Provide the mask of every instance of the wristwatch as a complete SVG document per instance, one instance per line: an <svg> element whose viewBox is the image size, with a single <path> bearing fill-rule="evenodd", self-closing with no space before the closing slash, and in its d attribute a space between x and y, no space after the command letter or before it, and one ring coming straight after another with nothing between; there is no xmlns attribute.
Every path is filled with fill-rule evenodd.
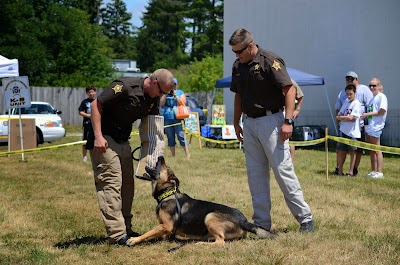
<svg viewBox="0 0 400 265"><path fill-rule="evenodd" d="M293 125L293 121L294 122L292 118L285 118L284 122L287 124L291 125L292 123Z"/></svg>

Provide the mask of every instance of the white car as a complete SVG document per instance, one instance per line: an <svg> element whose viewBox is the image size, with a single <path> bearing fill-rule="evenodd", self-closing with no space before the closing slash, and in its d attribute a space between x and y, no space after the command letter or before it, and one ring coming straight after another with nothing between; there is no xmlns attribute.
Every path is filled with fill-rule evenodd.
<svg viewBox="0 0 400 265"><path fill-rule="evenodd" d="M62 112L55 109L53 106L46 102L36 102L31 102L31 107L27 108L21 108L21 118L34 118L35 120L37 140L37 144L41 144L45 142L50 142L58 140L64 137L66 133L62 123L62 118L57 114L61 114ZM8 142L8 121L9 115L8 114L4 115L0 115L0 142ZM11 118L14 119L19 117L19 110L15 108L11 110Z"/></svg>

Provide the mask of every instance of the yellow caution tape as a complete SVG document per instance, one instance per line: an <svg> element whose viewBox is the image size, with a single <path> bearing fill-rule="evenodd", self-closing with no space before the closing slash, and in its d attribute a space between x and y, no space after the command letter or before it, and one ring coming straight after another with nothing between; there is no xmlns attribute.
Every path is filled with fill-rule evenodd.
<svg viewBox="0 0 400 265"><path fill-rule="evenodd" d="M314 140L302 141L289 141L289 144L295 146L309 146L319 144L324 142L328 139L338 142L368 150L376 151L380 151L385 153L398 154L400 155L400 148L387 146L376 145L355 140L333 136L328 135L327 137ZM86 144L86 140L57 145L45 147L28 149L22 150L18 150L7 152L0 152L0 157L9 155L14 154L34 152L40 151L60 148L77 145L82 145ZM233 144L240 143L239 140L219 140L207 138L202 136L198 133L187 130L183 124L183 130L187 133L193 136L198 137L205 142L209 142L219 144ZM140 134L138 131L132 131L131 136ZM164 128L178 125L182 123L180 123L164 126Z"/></svg>
<svg viewBox="0 0 400 265"><path fill-rule="evenodd" d="M376 151L380 151L386 153L396 154L400 154L400 148L385 146L372 144L350 139L343 138L334 136L328 136L328 138L337 142L343 143L348 145L357 147L362 148L368 150Z"/></svg>
<svg viewBox="0 0 400 265"><path fill-rule="evenodd" d="M319 139L314 140L300 141L289 141L289 144L293 146L309 146L319 144L325 142L326 140L325 138L321 138Z"/></svg>
<svg viewBox="0 0 400 265"><path fill-rule="evenodd" d="M36 152L45 150L56 149L71 146L77 145L81 145L86 144L86 140L81 141L63 144L51 146L39 148L35 148L20 150L11 151L7 152L2 152L0 153L0 157L3 156L7 156L7 155L23 153Z"/></svg>

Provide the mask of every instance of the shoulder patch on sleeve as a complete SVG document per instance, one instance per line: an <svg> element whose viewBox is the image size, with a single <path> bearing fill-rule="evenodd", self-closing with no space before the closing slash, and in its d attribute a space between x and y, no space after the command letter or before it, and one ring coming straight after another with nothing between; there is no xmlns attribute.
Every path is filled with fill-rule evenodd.
<svg viewBox="0 0 400 265"><path fill-rule="evenodd" d="M277 71L280 69L282 69L280 65L280 63L275 60L274 60L272 65L272 69L273 68Z"/></svg>

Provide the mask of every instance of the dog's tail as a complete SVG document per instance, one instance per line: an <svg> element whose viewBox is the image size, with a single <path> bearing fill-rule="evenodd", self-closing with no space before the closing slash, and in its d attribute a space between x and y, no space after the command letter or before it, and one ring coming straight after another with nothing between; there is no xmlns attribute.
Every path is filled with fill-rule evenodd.
<svg viewBox="0 0 400 265"><path fill-rule="evenodd" d="M257 226L252 223L251 223L246 220L240 223L240 227L244 230L255 234L261 239L273 239L277 236L276 234Z"/></svg>

